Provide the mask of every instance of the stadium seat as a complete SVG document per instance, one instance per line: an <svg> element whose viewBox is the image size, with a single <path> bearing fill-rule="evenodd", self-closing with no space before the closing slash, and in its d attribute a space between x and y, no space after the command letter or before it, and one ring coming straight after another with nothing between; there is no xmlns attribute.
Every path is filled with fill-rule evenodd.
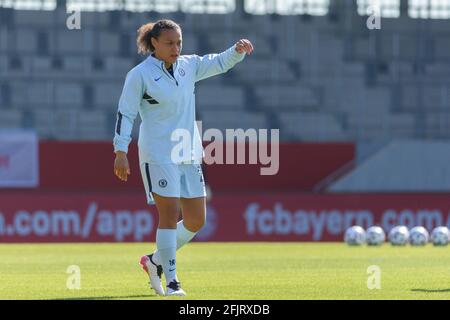
<svg viewBox="0 0 450 320"><path fill-rule="evenodd" d="M238 15L234 16L232 21L233 25L233 29L237 31L242 32L242 31L247 32L250 30L258 30L258 34L265 36L272 36L275 28L277 28L280 22L274 21L267 15L255 15L245 14L245 16ZM292 20L296 20L294 16Z"/></svg>
<svg viewBox="0 0 450 320"><path fill-rule="evenodd" d="M57 33L56 38L56 52L61 55L68 54L73 54L71 55L80 54L89 54L93 51L87 46L85 41L86 37L84 31L80 30L73 30L63 29Z"/></svg>
<svg viewBox="0 0 450 320"><path fill-rule="evenodd" d="M380 50L381 58L386 60L397 59L404 61L413 61L418 55L417 48L416 33L394 33L390 34L381 36L380 46Z"/></svg>
<svg viewBox="0 0 450 320"><path fill-rule="evenodd" d="M313 35L302 30L293 30L289 29L280 34L280 38L278 40L278 47L283 49L277 51L277 55L280 59L284 59L292 61L299 61L303 63L308 64L309 60L311 56L311 39Z"/></svg>
<svg viewBox="0 0 450 320"><path fill-rule="evenodd" d="M0 109L6 109L10 108L11 104L11 89L10 84L5 82L6 83L0 83Z"/></svg>
<svg viewBox="0 0 450 320"><path fill-rule="evenodd" d="M29 78L33 71L32 66L32 56L19 56L12 54L7 55L6 67L6 71L3 75L9 79L16 78L20 78L25 79Z"/></svg>
<svg viewBox="0 0 450 320"><path fill-rule="evenodd" d="M448 93L448 87L445 85L432 85L431 84L423 86L423 102L427 110L431 111L438 109L448 108L448 99L447 101Z"/></svg>
<svg viewBox="0 0 450 320"><path fill-rule="evenodd" d="M84 102L83 97L83 88L81 84L77 83L67 82L62 83L57 83L55 86L55 102L59 108L68 108L66 107L75 108L81 108Z"/></svg>
<svg viewBox="0 0 450 320"><path fill-rule="evenodd" d="M448 63L449 59L450 45L450 40L448 36L439 36L434 38L434 45L435 59L440 60Z"/></svg>
<svg viewBox="0 0 450 320"><path fill-rule="evenodd" d="M449 79L450 75L450 66L448 63L440 62L435 62L437 63L427 64L425 67L425 71L427 75L434 79L439 78L443 80Z"/></svg>
<svg viewBox="0 0 450 320"><path fill-rule="evenodd" d="M370 41L369 37L365 36L355 36L352 41L353 49L352 56L356 59L361 61L365 61L371 58L373 58L374 52L373 44Z"/></svg>
<svg viewBox="0 0 450 320"><path fill-rule="evenodd" d="M77 126L79 133L80 138L84 140L105 140L112 137L114 131L110 129L108 133L106 129L107 119L105 112L101 111L91 111L89 112L80 112L79 114Z"/></svg>
<svg viewBox="0 0 450 320"><path fill-rule="evenodd" d="M444 34L449 32L448 25L448 20L444 19L433 19L429 26L429 32L435 33L439 33Z"/></svg>
<svg viewBox="0 0 450 320"><path fill-rule="evenodd" d="M430 138L444 138L450 136L450 116L445 112L438 112L428 113L425 118L425 137Z"/></svg>
<svg viewBox="0 0 450 320"><path fill-rule="evenodd" d="M30 58L32 71L34 74L43 73L47 75L50 75L54 72L53 67L52 58L48 56L44 57L40 57L36 56Z"/></svg>
<svg viewBox="0 0 450 320"><path fill-rule="evenodd" d="M230 71L237 75L238 79L246 83L268 83L274 81L278 83L282 82L285 83L290 82L296 79L295 72L291 69L287 63L282 61L271 59L258 59L254 58L247 61L238 66L234 70Z"/></svg>
<svg viewBox="0 0 450 320"><path fill-rule="evenodd" d="M417 85L412 84L410 85L403 85L401 89L401 105L402 109L407 110L417 110L418 106L420 105L419 96L419 91Z"/></svg>
<svg viewBox="0 0 450 320"><path fill-rule="evenodd" d="M414 34L416 29L419 23L420 24L421 23L419 19L411 19L408 17L403 16L398 18L392 19L383 19L382 22L382 28L388 32L386 33L391 33L396 32Z"/></svg>
<svg viewBox="0 0 450 320"><path fill-rule="evenodd" d="M391 115L390 126L390 137L393 139L405 139L413 137L415 134L415 128L416 122L415 115L410 113L403 113L401 114L395 114Z"/></svg>
<svg viewBox="0 0 450 320"><path fill-rule="evenodd" d="M245 97L244 88L237 86L222 86L207 84L206 83L197 85L196 90L196 105L199 110L203 110L207 108L212 108L209 110L214 110L218 108L223 108L236 110L240 110L244 109L245 105ZM224 99L218 99L216 98L223 95Z"/></svg>
<svg viewBox="0 0 450 320"><path fill-rule="evenodd" d="M281 108L310 108L315 109L319 107L319 99L317 91L313 87L290 85L266 85L262 86L258 86L255 90L255 94L258 99L259 104L264 107L269 108L275 111L279 110Z"/></svg>
<svg viewBox="0 0 450 320"><path fill-rule="evenodd" d="M364 80L365 72L366 72L365 65L364 63L360 62L351 62L343 64L340 73L344 78L357 78L361 80Z"/></svg>
<svg viewBox="0 0 450 320"><path fill-rule="evenodd" d="M368 89L364 87L352 84L348 82L344 82L342 86L339 86L337 90L343 90L340 92L352 92L352 94L340 95L337 101L340 110L344 111L349 114L388 114L391 106L391 93L389 88L378 87L376 88Z"/></svg>
<svg viewBox="0 0 450 320"><path fill-rule="evenodd" d="M71 55L64 55L60 58L63 60L63 66L65 71L67 71L67 78L72 78L76 75L81 76L85 79L89 77L92 69L91 59L85 55L81 56Z"/></svg>
<svg viewBox="0 0 450 320"><path fill-rule="evenodd" d="M49 28L53 25L54 11L44 11L18 10L14 10L14 23L16 27L21 28L19 27L34 28Z"/></svg>
<svg viewBox="0 0 450 320"><path fill-rule="evenodd" d="M54 118L54 110L51 111L43 109L34 109L33 112L34 124L34 128L39 136L39 137L44 138L60 138L59 134L54 127L55 123Z"/></svg>
<svg viewBox="0 0 450 320"><path fill-rule="evenodd" d="M6 73L9 68L9 61L8 56L4 54L0 54L0 71L2 74L6 74Z"/></svg>
<svg viewBox="0 0 450 320"><path fill-rule="evenodd" d="M112 56L106 56L104 59L105 68L105 72L108 73L108 76L123 79L125 79L126 75L134 66L132 61L128 58L123 58Z"/></svg>
<svg viewBox="0 0 450 320"><path fill-rule="evenodd" d="M25 92L26 92L25 96L26 98L27 108L32 108L37 105L47 105L51 106L53 103L54 83L49 81L43 81L30 84L26 84L27 87Z"/></svg>
<svg viewBox="0 0 450 320"><path fill-rule="evenodd" d="M399 52L399 55L397 56L394 50L394 58L397 58L403 61L406 60L412 60L417 59L418 55L417 34L413 33L409 34L411 35L400 35L398 39L398 41L399 42L394 45L398 48ZM394 42L397 41L397 40L394 40Z"/></svg>
<svg viewBox="0 0 450 320"><path fill-rule="evenodd" d="M14 81L9 83L9 85L11 92L11 103L12 107L16 108L20 108L28 104L28 100L27 95L23 94L26 92L28 88L27 83L24 81Z"/></svg>
<svg viewBox="0 0 450 320"><path fill-rule="evenodd" d="M38 46L38 35L36 31L30 28L19 28L9 32L10 44L15 43L15 50L23 54L33 54L37 52ZM15 38L14 42L10 41Z"/></svg>
<svg viewBox="0 0 450 320"><path fill-rule="evenodd" d="M237 111L208 111L210 110L201 112L201 119L203 123L203 131L209 128L215 128L221 130L224 135L226 129L236 129L240 128L245 130L250 128L257 129L267 129L268 127L266 116L264 113L247 112Z"/></svg>
<svg viewBox="0 0 450 320"><path fill-rule="evenodd" d="M349 115L348 120L349 133L355 138L357 137L363 140L370 140L372 141L395 138L404 138L411 137L414 133L415 120L413 114L383 114L363 114L359 115L355 114Z"/></svg>
<svg viewBox="0 0 450 320"><path fill-rule="evenodd" d="M390 85L393 83L401 81L407 81L414 78L414 67L412 62L404 61L393 61L389 62L385 62L386 68L384 72L377 70L376 80L377 84L384 85Z"/></svg>
<svg viewBox="0 0 450 320"><path fill-rule="evenodd" d="M199 41L196 35L190 32L185 32L183 29L183 41L182 54L188 55L191 54L198 54L199 46L198 41L199 43ZM134 37L133 37L134 45L136 41Z"/></svg>
<svg viewBox="0 0 450 320"><path fill-rule="evenodd" d="M101 31L96 33L95 40L95 50L96 54L103 56L109 56L113 55L117 56L119 53L119 48L120 42L119 35L111 31Z"/></svg>
<svg viewBox="0 0 450 320"><path fill-rule="evenodd" d="M335 118L330 114L326 114L303 112L283 112L278 115L280 123L280 132L281 136L289 139L307 141L337 141L346 140L347 138L341 126Z"/></svg>
<svg viewBox="0 0 450 320"><path fill-rule="evenodd" d="M8 28L2 28L4 27L0 28L0 54L3 53L5 53L10 49L9 46L8 42L9 34Z"/></svg>
<svg viewBox="0 0 450 320"><path fill-rule="evenodd" d="M376 33L359 29L349 30L329 17L251 15L239 12L231 15L212 15L146 12L83 12L81 16L82 30L68 30L65 25L70 14L59 8L54 11L37 11L13 10L7 28L0 28L0 83L8 83L9 101L0 100L0 107L21 110L37 109L47 113L51 110L65 108L75 111L107 113L106 121L115 114L126 73L145 58L136 53L136 30L141 24L161 18L172 18L181 23L183 30L183 54L204 54L221 52L242 37L251 39L255 47L255 53L224 75L212 77L196 85L197 113L206 116L216 127L232 126L231 119L245 125L254 114L257 123L275 125L273 113L297 112L310 115L319 123L329 123L336 137L331 133L322 131L321 139L358 138L357 127L364 137L376 137L378 128L386 118L386 131L393 137L413 136L417 110L432 112L424 127L428 135L435 133L442 137L447 131L432 129L435 113L443 113L450 99L448 81L450 74L450 45L446 21L436 20L427 21L428 34L422 35L426 50L420 54L417 32L420 22L417 18L383 19L383 33ZM68 129L60 136L55 128L49 133L40 127L40 132L59 138L66 137L75 139L82 132ZM313 131L293 131L288 138L313 139ZM237 112L243 113L243 120L227 116ZM42 116L32 114L37 123L43 124ZM101 132L92 132L96 136L102 136ZM99 122L105 116L98 115ZM227 99L216 99L220 95Z"/></svg>
<svg viewBox="0 0 450 320"><path fill-rule="evenodd" d="M94 105L98 108L111 109L109 108L117 109L118 103L121 94L124 78L122 82L118 82L98 83L94 88Z"/></svg>
<svg viewBox="0 0 450 320"><path fill-rule="evenodd" d="M78 115L80 110L70 109L64 109L62 108L57 110L51 115L52 125L52 134L60 139L67 140L75 140L79 139L80 131L77 114Z"/></svg>
<svg viewBox="0 0 450 320"><path fill-rule="evenodd" d="M22 126L22 112L19 110L6 110L0 109L0 129L21 128Z"/></svg>

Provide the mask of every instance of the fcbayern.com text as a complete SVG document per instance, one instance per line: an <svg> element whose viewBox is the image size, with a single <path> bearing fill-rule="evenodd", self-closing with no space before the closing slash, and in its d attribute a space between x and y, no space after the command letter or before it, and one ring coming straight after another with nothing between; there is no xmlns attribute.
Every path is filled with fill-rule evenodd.
<svg viewBox="0 0 450 320"><path fill-rule="evenodd" d="M311 236L312 240L317 241L323 240L324 236L340 236L344 234L346 229L353 225L359 225L365 228L375 225L380 225L386 232L398 225L404 225L410 228L417 226L423 226L429 230L431 230L435 227L444 225L450 227L450 216L449 212L443 212L438 209L385 209L378 215L370 210L364 209L325 209L321 210L315 209L303 209L291 210L284 208L281 203L275 203L272 208L262 208L258 203L252 203L247 206L244 214L244 218L246 223L246 232L250 235L287 235L292 234L300 236Z"/></svg>
<svg viewBox="0 0 450 320"><path fill-rule="evenodd" d="M149 211L145 210L139 210L135 211L123 210L112 211L106 210L99 210L98 206L96 202L90 202L83 217L77 210L53 210L49 212L42 210L26 211L28 210L18 210L13 215L11 221L6 221L5 215L0 212L0 236L11 236L66 237L79 237L83 239L91 237L112 237L117 241L122 241L126 237L130 237L136 241L141 241L146 235L150 234L154 225L153 217Z"/></svg>

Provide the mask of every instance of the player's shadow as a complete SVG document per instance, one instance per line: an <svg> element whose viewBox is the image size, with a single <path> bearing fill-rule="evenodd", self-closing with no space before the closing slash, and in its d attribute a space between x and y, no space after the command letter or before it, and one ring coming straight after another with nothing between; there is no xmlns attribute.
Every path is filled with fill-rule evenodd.
<svg viewBox="0 0 450 320"><path fill-rule="evenodd" d="M57 300L101 300L120 299L124 299L143 298L152 298L157 297L156 293L155 295L140 295L120 296L101 296L81 297L76 297L68 298L54 299Z"/></svg>
<svg viewBox="0 0 450 320"><path fill-rule="evenodd" d="M417 292L433 293L437 293L450 292L450 289L413 289L410 291Z"/></svg>

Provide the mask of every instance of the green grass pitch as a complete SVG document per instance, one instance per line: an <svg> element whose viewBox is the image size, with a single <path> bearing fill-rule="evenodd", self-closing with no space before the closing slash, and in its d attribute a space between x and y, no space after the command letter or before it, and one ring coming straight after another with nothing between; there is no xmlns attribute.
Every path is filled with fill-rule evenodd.
<svg viewBox="0 0 450 320"><path fill-rule="evenodd" d="M140 256L154 250L154 244L133 243L126 244L0 244L0 299L214 299L281 299L285 300L302 299L450 299L450 247L434 247L430 245L423 247L391 247L388 243L381 247L349 247L342 243L190 243L179 251L177 256L178 276L188 296L183 298L157 297L148 286L148 278L138 264ZM67 289L66 282L71 275L65 272L70 265L80 266L81 288L77 290ZM367 284L369 275L367 269L371 265L379 266L381 271L380 289L368 289Z"/></svg>

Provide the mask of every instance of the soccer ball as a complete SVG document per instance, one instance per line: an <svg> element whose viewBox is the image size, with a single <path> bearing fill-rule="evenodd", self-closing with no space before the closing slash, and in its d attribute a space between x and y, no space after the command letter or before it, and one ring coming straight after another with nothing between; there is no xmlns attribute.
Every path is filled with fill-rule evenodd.
<svg viewBox="0 0 450 320"><path fill-rule="evenodd" d="M423 246L427 244L429 240L429 234L427 230L423 227L422 226L419 226L412 228L410 232L410 236L409 240L411 245L416 246Z"/></svg>
<svg viewBox="0 0 450 320"><path fill-rule="evenodd" d="M365 236L365 232L363 228L359 226L352 226L346 230L344 239L347 244L350 245L362 245L365 241L366 237Z"/></svg>
<svg viewBox="0 0 450 320"><path fill-rule="evenodd" d="M389 233L389 240L392 245L399 246L406 245L408 241L409 237L409 232L407 227L405 226L395 226Z"/></svg>
<svg viewBox="0 0 450 320"><path fill-rule="evenodd" d="M368 228L366 232L366 241L368 245L373 246L377 246L383 244L386 238L385 233L381 227L377 226L373 226L369 228Z"/></svg>
<svg viewBox="0 0 450 320"><path fill-rule="evenodd" d="M432 231L431 236L431 240L434 246L445 246L448 244L450 236L448 227L443 226L439 226L441 227L437 227Z"/></svg>

